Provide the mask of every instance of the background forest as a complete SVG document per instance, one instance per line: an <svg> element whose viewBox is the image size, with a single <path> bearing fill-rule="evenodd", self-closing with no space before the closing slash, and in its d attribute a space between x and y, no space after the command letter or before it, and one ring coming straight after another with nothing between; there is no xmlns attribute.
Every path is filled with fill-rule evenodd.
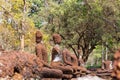
<svg viewBox="0 0 120 80"><path fill-rule="evenodd" d="M38 29L42 31L44 35L43 40L43 41L47 48L47 50L50 56L52 45L52 40L51 38L53 33L59 33L62 37L63 40L62 43L63 46L68 48L79 58L78 50L82 50L82 57L85 62L89 59L88 63L89 65L100 64L101 60L108 60L106 59L112 60L112 56L115 50L120 47L120 0L0 0L0 45L6 50L19 50L26 51L32 53L34 53L35 41L35 33Z"/></svg>

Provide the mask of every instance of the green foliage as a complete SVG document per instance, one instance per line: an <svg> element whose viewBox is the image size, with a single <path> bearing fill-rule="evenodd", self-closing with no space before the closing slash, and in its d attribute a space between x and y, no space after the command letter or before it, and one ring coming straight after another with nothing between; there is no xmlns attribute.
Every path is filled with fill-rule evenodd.
<svg viewBox="0 0 120 80"><path fill-rule="evenodd" d="M109 0L103 1L105 0L86 0L88 1L80 0L64 0L64 2L60 4L55 3L53 2L49 8L50 12L48 12L52 17L51 22L47 21L49 22L48 27L44 28L48 30L48 32L52 33L56 32L61 34L63 38L64 39L63 44L68 47L68 46L75 49L76 50L72 50L76 53L77 50L81 48L82 48L83 52L83 58L86 59L96 46L102 44L102 42L108 42L108 44L111 44L107 46L114 46L114 44L113 44L118 38L118 36L117 34L116 36L116 31L118 28L118 26L116 24L119 12L118 10L120 7L116 6L119 2L119 0L111 2ZM107 38L107 34L109 34L110 37ZM117 39L114 39L114 37L117 38ZM118 31L117 33L118 35ZM106 37L107 39L105 39ZM105 44L104 46L106 46ZM49 15L48 16L49 18Z"/></svg>
<svg viewBox="0 0 120 80"><path fill-rule="evenodd" d="M41 16L41 14L44 14L43 10L44 11L43 8L44 8L44 0L30 0L30 4L31 6L30 6L29 16L31 18L34 20L34 23L36 28L37 27L39 30L43 25L42 24L44 22L44 17L43 16ZM42 12L43 12L43 13Z"/></svg>
<svg viewBox="0 0 120 80"><path fill-rule="evenodd" d="M77 57L78 57L77 51L78 49L82 49L83 53L83 59L86 60L90 54L98 45L102 45L102 44L107 47L108 47L109 51L114 51L120 44L120 0L112 0L114 1L106 0L60 0L61 2L57 0L26 0L26 9L24 13L24 5L23 0L1 0L0 3L0 10L1 14L0 17L1 19L0 24L1 28L0 31L2 31L0 35L4 35L5 36L1 38L1 44L5 46L6 47L8 43L10 47L10 48L17 49L19 49L20 43L20 35L23 34L25 35L25 44L26 50L31 50L27 47L32 46L33 48L34 42L33 44L30 42L34 41L34 36L35 28L41 29L41 30L45 35L44 40L46 45L47 46L50 53L50 47L49 43L50 35L54 33L59 33L62 37L63 39L62 44L66 47L68 47L73 50ZM24 28L21 27L23 23L24 21ZM100 54L96 54L97 58ZM107 45L104 43L108 43Z"/></svg>
<svg viewBox="0 0 120 80"><path fill-rule="evenodd" d="M33 42L34 38L35 27L34 26L33 20L32 20L27 16L29 3L27 1L26 4L26 11L27 12L23 13L23 5L24 5L22 0L9 0L5 1L1 0L0 2L1 6L0 4L1 10L0 8L2 15L1 13L2 19L2 20L0 24L1 26L1 32L0 36L3 36L1 37L1 41L0 45L4 45L2 46L6 49L13 49L17 50L20 49L20 38L21 34L24 34L25 36L25 48L28 48L28 46L31 46L31 49L33 48L32 46L34 46L34 43L30 43ZM22 29L22 22L24 18L24 26Z"/></svg>

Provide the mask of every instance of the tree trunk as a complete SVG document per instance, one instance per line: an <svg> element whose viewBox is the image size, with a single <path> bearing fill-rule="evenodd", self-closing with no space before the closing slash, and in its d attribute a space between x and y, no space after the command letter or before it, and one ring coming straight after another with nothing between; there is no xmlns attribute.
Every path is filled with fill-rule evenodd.
<svg viewBox="0 0 120 80"><path fill-rule="evenodd" d="M83 55L82 59L83 59L84 62L87 62L88 58L88 57L90 53L89 54Z"/></svg>
<svg viewBox="0 0 120 80"><path fill-rule="evenodd" d="M22 33L21 37L20 42L21 40L21 51L24 51L24 35Z"/></svg>
<svg viewBox="0 0 120 80"><path fill-rule="evenodd" d="M102 59L102 63L104 60L104 47L102 43L102 55L101 53Z"/></svg>
<svg viewBox="0 0 120 80"><path fill-rule="evenodd" d="M105 60L108 60L108 48L106 46L106 51L104 52L106 52L105 56ZM107 45L108 45L107 41L106 44Z"/></svg>
<svg viewBox="0 0 120 80"><path fill-rule="evenodd" d="M21 46L21 51L24 51L24 29L25 25L24 22L25 24L25 19L26 7L26 0L23 0L24 5L23 8L23 17L22 21L21 25L22 23L21 28L22 32L20 36Z"/></svg>
<svg viewBox="0 0 120 80"><path fill-rule="evenodd" d="M85 48L82 49L83 53L83 54L82 58L85 63L87 61L90 54L93 50L95 47L96 46L92 46L90 50L89 47Z"/></svg>
<svg viewBox="0 0 120 80"><path fill-rule="evenodd" d="M46 0L44 0L44 5L46 9L48 6L48 4Z"/></svg>
<svg viewBox="0 0 120 80"><path fill-rule="evenodd" d="M108 60L108 48L106 46L106 49L105 60Z"/></svg>
<svg viewBox="0 0 120 80"><path fill-rule="evenodd" d="M90 53L87 52L89 52L88 49L84 49L83 51L83 55L82 58L84 62L86 62Z"/></svg>

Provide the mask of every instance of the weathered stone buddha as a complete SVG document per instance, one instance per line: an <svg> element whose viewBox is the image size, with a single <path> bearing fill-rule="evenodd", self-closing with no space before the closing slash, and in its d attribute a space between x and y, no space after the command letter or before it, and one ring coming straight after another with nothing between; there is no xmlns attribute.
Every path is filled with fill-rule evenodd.
<svg viewBox="0 0 120 80"><path fill-rule="evenodd" d="M78 61L75 55L74 54L70 54L72 53L67 49L64 49L62 55L63 53L63 60L65 65L69 65L74 71L74 73L75 75L88 72L87 69L82 66L78 66Z"/></svg>
<svg viewBox="0 0 120 80"><path fill-rule="evenodd" d="M63 60L65 65L74 66L78 66L78 62L76 57L73 53L72 55L71 53L68 49L64 49L62 53L63 56Z"/></svg>
<svg viewBox="0 0 120 80"><path fill-rule="evenodd" d="M112 61L106 60L107 61L103 61L102 64L102 69L110 71L113 67L112 66Z"/></svg>
<svg viewBox="0 0 120 80"><path fill-rule="evenodd" d="M120 49L119 49L115 52L114 56L113 69L113 71L112 76L117 79L113 79L115 80L120 80Z"/></svg>
<svg viewBox="0 0 120 80"><path fill-rule="evenodd" d="M55 44L55 45L52 49L51 61L51 65L54 66L63 66L65 65L61 62L63 62L62 59L62 51L59 45L61 42L61 36L58 34L53 34L52 38L53 36L53 40Z"/></svg>
<svg viewBox="0 0 120 80"><path fill-rule="evenodd" d="M55 44L55 45L52 50L52 56L51 61L51 65L53 68L62 70L64 75L63 74L63 78L72 78L72 75L73 69L69 66L64 65L63 60L62 50L59 45L60 45L61 41L61 36L58 34L53 34L53 40Z"/></svg>
<svg viewBox="0 0 120 80"><path fill-rule="evenodd" d="M46 49L44 44L42 42L43 35L42 34L40 31L37 31L36 34L36 47L35 48L37 57L38 57L45 62L48 62L48 58L47 49Z"/></svg>

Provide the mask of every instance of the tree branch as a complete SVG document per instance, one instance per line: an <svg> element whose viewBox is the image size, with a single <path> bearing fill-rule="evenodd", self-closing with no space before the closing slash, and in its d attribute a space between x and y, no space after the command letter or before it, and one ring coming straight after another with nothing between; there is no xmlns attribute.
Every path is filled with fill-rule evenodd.
<svg viewBox="0 0 120 80"><path fill-rule="evenodd" d="M80 34L79 31L76 31L79 34L79 38L77 42L78 45L78 49L80 49L80 45L79 44L80 44L80 40L81 40L81 38L83 37L84 34L84 31L82 31ZM80 35L81 34L81 35Z"/></svg>
<svg viewBox="0 0 120 80"><path fill-rule="evenodd" d="M78 56L76 51L71 44L68 44L71 49L72 47L72 49L74 52L77 58L79 58L79 56Z"/></svg>

